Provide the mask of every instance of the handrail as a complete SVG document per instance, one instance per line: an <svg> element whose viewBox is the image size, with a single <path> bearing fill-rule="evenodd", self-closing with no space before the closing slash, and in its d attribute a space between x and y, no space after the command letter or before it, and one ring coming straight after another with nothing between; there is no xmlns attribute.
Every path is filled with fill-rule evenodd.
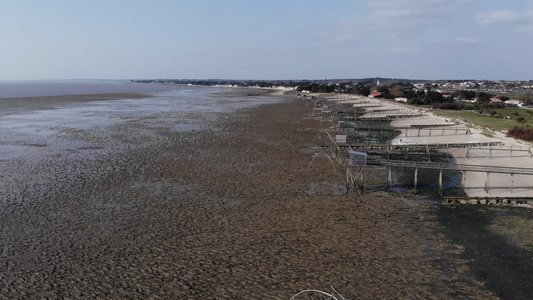
<svg viewBox="0 0 533 300"><path fill-rule="evenodd" d="M396 167L404 167L417 168L432 169L453 170L462 171L479 172L496 173L528 175L533 175L533 168L504 167L496 166L481 166L461 164L454 164L442 163L428 162L406 161L391 160L371 159L367 159L367 165L382 165Z"/></svg>

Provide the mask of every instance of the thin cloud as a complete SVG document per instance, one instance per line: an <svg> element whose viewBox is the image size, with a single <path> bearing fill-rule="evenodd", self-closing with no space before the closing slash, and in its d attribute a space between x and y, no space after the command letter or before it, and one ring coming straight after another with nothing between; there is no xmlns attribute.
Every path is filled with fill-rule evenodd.
<svg viewBox="0 0 533 300"><path fill-rule="evenodd" d="M397 53L407 53L418 52L420 49L417 47L407 47L405 48L399 47L397 48L393 48L389 50L390 52Z"/></svg>
<svg viewBox="0 0 533 300"><path fill-rule="evenodd" d="M474 44L479 43L479 40L478 39L468 38L455 38L454 41L455 41L468 44Z"/></svg>
<svg viewBox="0 0 533 300"><path fill-rule="evenodd" d="M520 14L512 11L506 11L500 10L498 11L494 11L487 13L477 15L477 20L480 24L485 25L495 24L502 23L509 23L518 22L523 19Z"/></svg>
<svg viewBox="0 0 533 300"><path fill-rule="evenodd" d="M359 0L366 11L363 16L359 16L343 21L338 29L336 33L340 36L344 36L348 35L354 38L361 37L368 34L378 35L381 37L388 37L396 39L406 34L423 31L429 27L447 22L466 6L479 0ZM347 40L342 38L338 40Z"/></svg>
<svg viewBox="0 0 533 300"><path fill-rule="evenodd" d="M518 31L528 33L533 33L533 26L526 26L518 28Z"/></svg>

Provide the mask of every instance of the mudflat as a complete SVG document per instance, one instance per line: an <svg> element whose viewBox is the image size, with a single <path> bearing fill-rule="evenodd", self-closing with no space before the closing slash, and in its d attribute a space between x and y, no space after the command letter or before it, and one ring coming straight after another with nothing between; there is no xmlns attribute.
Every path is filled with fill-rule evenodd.
<svg viewBox="0 0 533 300"><path fill-rule="evenodd" d="M92 101L114 100L121 99L138 99L150 97L148 94L135 92L130 92L126 93L91 94L75 95L64 95L52 96L32 97L0 98L0 116L4 115L30 111L33 110L54 109L59 107L63 107L67 105L77 104Z"/></svg>
<svg viewBox="0 0 533 300"><path fill-rule="evenodd" d="M180 132L160 130L165 142L147 142L134 135L144 127L137 123L131 125L115 138L117 144L127 139L129 147L117 147L120 151L101 151L97 149L80 149L70 156L50 156L46 163L36 165L20 160L6 162L6 172L12 177L1 176L0 237L0 298L11 299L52 298L192 299L287 299L306 288L331 292L332 286L347 299L498 299L481 281L476 279L464 254L465 248L447 236L448 229L439 218L439 207L422 196L390 194L377 191L361 195L344 194L345 173L337 167L336 171L325 156L310 160L321 151L315 148L317 135L325 125L311 116L312 108L296 98L282 102L220 115L208 129ZM365 180L370 187L385 184L384 170L376 167L367 169Z"/></svg>

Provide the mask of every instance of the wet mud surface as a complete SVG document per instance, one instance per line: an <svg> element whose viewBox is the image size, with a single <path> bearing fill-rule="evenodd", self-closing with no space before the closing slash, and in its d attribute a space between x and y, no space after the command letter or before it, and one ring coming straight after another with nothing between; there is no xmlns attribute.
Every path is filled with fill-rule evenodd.
<svg viewBox="0 0 533 300"><path fill-rule="evenodd" d="M318 150L316 136L324 124L311 117L312 109L298 99L245 109L235 113L223 113L209 121L210 126L188 131L173 131L172 118L144 121L135 118L119 125L105 135L83 131L66 133L65 138L87 139L87 145L66 149L38 158L14 158L2 161L0 219L0 299L26 299L45 298L60 299L115 298L138 299L287 299L303 289L331 290L332 286L347 299L498 299L485 282L476 278L476 270L461 239L450 236L438 206L422 196L391 194L378 191L357 196L340 192L346 173L333 170L329 160L317 158L309 167L309 163ZM367 168L365 182L370 186L379 186L387 179L381 168Z"/></svg>

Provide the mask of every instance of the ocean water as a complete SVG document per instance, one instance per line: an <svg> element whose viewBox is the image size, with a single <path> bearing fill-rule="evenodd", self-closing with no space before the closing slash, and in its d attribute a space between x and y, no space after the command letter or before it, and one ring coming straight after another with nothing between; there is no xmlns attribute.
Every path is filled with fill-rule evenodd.
<svg viewBox="0 0 533 300"><path fill-rule="evenodd" d="M164 143L172 132L200 129L211 124L218 114L232 112L242 108L282 100L275 97L249 97L228 88L220 88L134 84L116 81L98 82L68 81L64 82L0 82L0 98L15 97L43 96L124 92L142 92L152 95L148 98L94 101L74 104L53 109L21 109L15 114L0 115L0 162L21 158L30 158L35 159L42 156L60 155L92 149L101 149L98 151L118 151L144 143Z"/></svg>
<svg viewBox="0 0 533 300"><path fill-rule="evenodd" d="M175 90L176 86L149 84L139 84L128 81L112 80L64 80L62 81L0 81L0 98L30 97L41 96L69 95L88 94L120 93L123 92L143 92L150 93Z"/></svg>

